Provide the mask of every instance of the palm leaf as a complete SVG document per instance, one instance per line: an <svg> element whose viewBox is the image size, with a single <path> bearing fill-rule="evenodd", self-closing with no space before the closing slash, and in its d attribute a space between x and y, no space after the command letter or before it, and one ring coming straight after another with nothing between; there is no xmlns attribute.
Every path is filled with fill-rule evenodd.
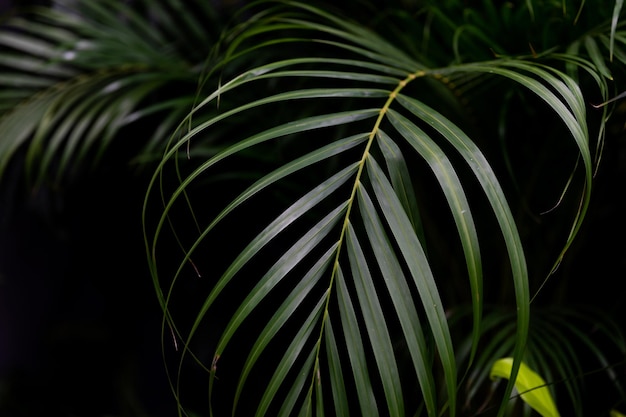
<svg viewBox="0 0 626 417"><path fill-rule="evenodd" d="M428 67L361 26L309 5L288 2L264 11L227 54L228 60L238 55L282 44L292 53L295 44L322 45L326 54L280 59L253 67L219 86L192 110L187 118L207 117L190 130L184 121L172 139L154 176L145 202L155 193L164 203L155 225L144 224L153 280L171 326L177 326L169 311L175 288L191 258L202 258L207 244L221 237L217 231L237 221L236 213L268 197L278 206L258 230L242 229L242 248L235 251L203 300L188 332L184 335L185 349L180 358L179 373L186 355L195 355L190 346L213 312L228 318L217 336L211 364L229 357L232 342L256 314L269 318L250 338L232 395L232 414L240 410L252 376L266 358L274 371L265 379L255 415L319 415L340 413L407 415L425 407L428 415L459 413L458 346L451 334L448 299L441 294L446 281L431 264L428 248L432 226L422 222L422 209L429 210L428 200L411 185L417 180L406 161L424 160L442 192L455 229L454 245L460 245L464 257L473 325L468 344L467 375L473 382L487 379L488 361L511 354L513 358L509 380L498 409L503 414L528 345L530 324L530 288L522 241L506 195L494 170L474 138L436 106L446 102L432 81L449 76L501 77L537 96L569 132L582 161L583 177L579 211L572 214L557 264L577 234L589 203L593 167L584 101L579 85L568 75L537 60L508 58L437 68ZM177 234L179 220L172 214L179 208L198 212L191 202L196 185L204 178L232 168L238 156L248 152L265 152L275 142L285 157L277 167L272 167L219 205L190 240L170 278L160 273L158 248L169 224ZM479 246L480 227L470 201L476 190L467 184L477 186L487 200L505 250L514 296L515 313L494 324L508 329L486 353L478 354L484 327L483 255ZM188 147L201 146L202 136L225 124L246 122L240 137L216 155L185 167L188 173L169 191L158 186L170 164ZM218 311L219 302L242 284L247 288L231 311ZM210 385L211 404L221 400L217 368L211 366ZM412 403L398 387L406 384L405 377L414 382L422 396ZM285 38L254 43L255 36L286 32ZM261 94L259 98L236 102L240 92ZM272 295L289 288L285 300L275 303ZM410 360L403 363L398 345L407 346ZM253 118L257 114L273 115L277 108L284 117ZM295 178L314 176L300 187ZM272 245L285 245L279 254L272 253ZM474 178L462 174L468 167ZM587 65L572 58L573 65ZM211 110L219 102L219 113ZM474 365L484 370L475 374Z"/></svg>
<svg viewBox="0 0 626 417"><path fill-rule="evenodd" d="M182 29L178 22L164 19L175 5L164 1L145 1L152 15L141 14L139 3L131 6L119 1L110 0L80 4L58 0L54 7L34 9L28 16L11 18L0 29L0 84L3 90L0 100L0 129L7 133L0 146L0 178L20 149L26 148L26 168L33 181L40 184L52 173L58 180L75 174L90 165L87 161L97 162L114 141L132 124L143 123L145 151L139 142L128 147L141 152L151 152L163 146L175 126L165 114L175 115L177 122L192 108L203 63L211 49L218 43L221 25L205 25L217 13L203 6L204 14L197 14L190 9L177 8L177 16L186 22ZM183 55L183 46L194 52ZM180 91L172 95L172 87ZM145 156L136 160L151 160Z"/></svg>
<svg viewBox="0 0 626 417"><path fill-rule="evenodd" d="M411 356L420 384L427 410L436 410L436 396L432 389L434 385L433 377L430 368L430 363L425 361L429 356L427 342L422 330L419 317L410 295L411 291L407 282L396 278L402 276L402 266L395 255L390 249L389 239L386 235L383 224L378 216L375 206L365 190L360 189L358 194L360 207L369 239L373 249L390 296L396 309L398 318L401 324L409 352Z"/></svg>

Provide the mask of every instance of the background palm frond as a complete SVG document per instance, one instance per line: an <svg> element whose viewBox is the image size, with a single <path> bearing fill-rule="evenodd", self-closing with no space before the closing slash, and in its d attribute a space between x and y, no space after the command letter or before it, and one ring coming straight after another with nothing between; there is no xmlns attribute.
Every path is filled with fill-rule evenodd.
<svg viewBox="0 0 626 417"><path fill-rule="evenodd" d="M5 23L0 32L1 58L0 79L3 85L0 107L2 111L1 126L5 139L1 144L0 176L18 152L24 152L25 166L33 182L62 181L63 177L74 176L100 159L103 153L124 134L128 138L122 146L128 150L128 158L140 156L137 161L148 161L155 157L181 118L192 108L199 86L198 79L209 63L224 26L215 10L202 2L192 2L183 7L176 2L125 2L113 1L80 3L69 1L57 1L52 8L33 8L27 15L14 17Z"/></svg>

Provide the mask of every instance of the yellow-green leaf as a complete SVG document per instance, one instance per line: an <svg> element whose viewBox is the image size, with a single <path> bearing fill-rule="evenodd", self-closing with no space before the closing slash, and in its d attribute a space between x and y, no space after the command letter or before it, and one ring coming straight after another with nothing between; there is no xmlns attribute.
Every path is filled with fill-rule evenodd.
<svg viewBox="0 0 626 417"><path fill-rule="evenodd" d="M542 377L522 362L519 369L515 384L516 390L520 393L521 397L528 405L539 413L542 417L560 417L553 399ZM494 379L497 377L509 379L513 362L513 358L504 358L496 361L491 368L490 378Z"/></svg>

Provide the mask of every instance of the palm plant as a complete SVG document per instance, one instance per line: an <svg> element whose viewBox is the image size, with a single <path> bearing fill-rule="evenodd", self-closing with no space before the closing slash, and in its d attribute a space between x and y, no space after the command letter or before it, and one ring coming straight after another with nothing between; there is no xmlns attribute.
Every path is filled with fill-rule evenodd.
<svg viewBox="0 0 626 417"><path fill-rule="evenodd" d="M77 50L84 36L94 41L81 62L99 65L112 57L122 72L76 92L72 82L34 96L16 89L6 95L4 130L15 140L1 143L2 170L21 145L28 142L27 166L39 165L42 180L56 156L60 174L87 155L76 147L104 149L125 122L165 109L171 117L146 123L153 135L143 135L138 160L155 168L144 202L143 224L150 271L163 312L164 354L181 415L202 411L186 409L187 393L201 384L190 372L204 371L209 415L265 415L471 415L528 413L531 407L543 415L558 415L556 406L582 416L588 408L581 379L593 357L596 368L603 368L619 402L625 401L611 355L626 350L619 331L596 309L584 314L567 304L553 305L562 289L553 285L563 262L583 223L592 195L593 179L620 84L626 38L621 21L621 2L592 6L530 0L518 5L486 2L470 6L458 1L348 6L313 5L287 1L264 1L247 5L220 37L210 38L216 52L206 66L180 64L144 44L155 23L117 2L109 2L115 13L94 7L104 24L137 41L129 51L142 51L162 68L152 85L150 72L126 73L134 58L104 52L121 49L107 30L58 32L47 27L54 39L72 47L38 59L56 70L77 71L59 58ZM144 97L178 75L195 86L183 97L165 94L138 111ZM174 33L181 23L168 20L163 8L176 2L149 2L157 21ZM36 88L54 72L23 76ZM77 22L49 9L43 15L65 23ZM99 107L90 98L95 90L110 98ZM193 22L201 35L203 26L196 14L182 14ZM27 114L8 100L20 100L33 108ZM524 386L532 368L541 378ZM609 409L616 404L591 404L592 410ZM173 44L172 53L185 50L182 42ZM593 338L584 332L593 326L600 329ZM126 16L131 25L119 24L116 16ZM23 122L34 112L36 124ZM540 224L533 221L549 210Z"/></svg>
<svg viewBox="0 0 626 417"><path fill-rule="evenodd" d="M21 152L30 183L39 186L44 182L60 185L95 165L109 147L124 134L131 138L123 144L129 157L138 157L133 163L138 166L146 159L158 157L162 144L182 117L193 107L200 75L211 64L213 47L217 44L223 25L218 9L203 2L198 2L185 8L175 1L126 3L117 1L93 2L66 1L55 1L52 7L32 7L5 22L0 36L2 97L1 110L3 116L0 128L7 139L0 144L0 176L4 173L17 152Z"/></svg>

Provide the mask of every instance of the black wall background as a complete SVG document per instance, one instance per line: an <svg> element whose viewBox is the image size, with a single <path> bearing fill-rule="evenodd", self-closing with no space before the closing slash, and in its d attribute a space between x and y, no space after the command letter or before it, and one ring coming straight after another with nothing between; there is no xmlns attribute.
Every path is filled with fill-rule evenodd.
<svg viewBox="0 0 626 417"><path fill-rule="evenodd" d="M41 190L33 195L24 195L18 186L11 192L6 189L0 202L0 416L161 416L174 415L174 401L168 386L161 354L160 328L161 316L147 268L141 232L140 214L143 182L121 164L114 166L102 166L94 175L86 175L69 189L61 191Z"/></svg>

